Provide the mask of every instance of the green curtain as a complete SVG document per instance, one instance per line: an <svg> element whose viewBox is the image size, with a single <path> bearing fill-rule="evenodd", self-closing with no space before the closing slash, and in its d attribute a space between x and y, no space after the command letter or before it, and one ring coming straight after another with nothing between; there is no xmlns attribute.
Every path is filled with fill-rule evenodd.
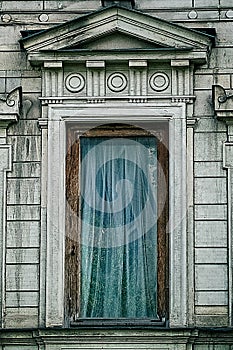
<svg viewBox="0 0 233 350"><path fill-rule="evenodd" d="M102 137L80 137L81 151L81 272L81 310L80 317L87 318L154 318L157 314L157 224L157 211L156 207L157 195L157 146L155 137L110 138Z"/></svg>

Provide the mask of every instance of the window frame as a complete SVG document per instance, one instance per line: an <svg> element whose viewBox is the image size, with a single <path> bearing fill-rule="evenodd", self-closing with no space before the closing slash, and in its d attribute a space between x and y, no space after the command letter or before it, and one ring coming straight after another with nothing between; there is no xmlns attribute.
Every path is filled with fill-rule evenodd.
<svg viewBox="0 0 233 350"><path fill-rule="evenodd" d="M120 106L116 103L109 103L105 105L81 104L52 104L47 105L48 128L42 130L42 207L41 250L44 257L41 266L41 280L44 274L46 280L45 289L41 288L40 319L45 320L44 327L70 327L64 316L64 295L65 223L65 168L66 146L66 123L75 122L82 130L86 124L90 128L101 123L124 122L140 126L151 130L156 122L167 121L169 125L169 221L168 225L169 239L169 327L182 327L187 325L188 321L187 259L187 170L186 153L187 149L186 140L186 112L185 103L158 103L138 104L124 103Z"/></svg>
<svg viewBox="0 0 233 350"><path fill-rule="evenodd" d="M67 201L66 210L66 232L65 255L65 316L68 322L70 321L73 326L82 324L83 325L89 324L94 325L128 325L133 326L153 324L154 325L164 325L169 316L169 302L168 298L169 294L169 239L167 230L167 226L169 215L169 181L168 177L169 171L169 155L168 122L157 122L154 126L153 130L146 130L130 124L121 124L117 123L105 124L92 128L81 133L79 127L74 123L67 123L66 130L66 197ZM147 318L149 319L131 318L115 319L93 318L87 319L76 317L79 311L80 277L79 255L80 245L76 238L80 235L80 229L78 220L72 213L80 211L79 199L80 195L79 182L80 168L80 137L105 137L118 138L143 137L147 137L151 136L156 138L157 142L157 158L159 166L157 170L158 188L157 200L158 212L161 213L157 221L157 312L158 318ZM165 193L163 180L166 182Z"/></svg>

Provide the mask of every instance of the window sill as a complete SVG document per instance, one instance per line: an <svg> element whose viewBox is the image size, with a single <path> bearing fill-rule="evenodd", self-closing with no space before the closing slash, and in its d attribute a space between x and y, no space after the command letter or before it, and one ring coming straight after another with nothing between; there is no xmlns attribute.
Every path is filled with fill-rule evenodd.
<svg viewBox="0 0 233 350"><path fill-rule="evenodd" d="M116 328L119 329L133 329L144 328L151 329L149 328L167 327L169 322L164 319L114 319L92 318L90 319L79 319L70 323L70 327L87 328L92 327L90 328L112 329Z"/></svg>

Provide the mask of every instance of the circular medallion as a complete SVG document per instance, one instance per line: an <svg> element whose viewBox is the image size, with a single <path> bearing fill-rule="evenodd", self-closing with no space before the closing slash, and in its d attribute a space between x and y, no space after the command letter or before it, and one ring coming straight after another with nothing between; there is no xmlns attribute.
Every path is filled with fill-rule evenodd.
<svg viewBox="0 0 233 350"><path fill-rule="evenodd" d="M66 78L65 84L68 91L69 90L71 92L79 92L84 88L85 84L85 80L83 76L81 74L77 73L73 73L69 75Z"/></svg>
<svg viewBox="0 0 233 350"><path fill-rule="evenodd" d="M191 10L188 14L188 18L191 19L196 19L198 17L198 13L194 10Z"/></svg>
<svg viewBox="0 0 233 350"><path fill-rule="evenodd" d="M11 15L9 14L3 14L1 17L1 21L5 23L9 23L12 19Z"/></svg>
<svg viewBox="0 0 233 350"><path fill-rule="evenodd" d="M38 18L40 22L47 22L49 20L49 16L46 14L44 13L40 15L39 16Z"/></svg>
<svg viewBox="0 0 233 350"><path fill-rule="evenodd" d="M164 73L156 73L152 75L150 79L150 85L153 90L158 91L162 91L166 89L169 85L169 77Z"/></svg>
<svg viewBox="0 0 233 350"><path fill-rule="evenodd" d="M120 73L114 73L110 75L108 79L108 86L111 91L116 92L120 92L124 90L126 88L127 84L127 79L124 74Z"/></svg>
<svg viewBox="0 0 233 350"><path fill-rule="evenodd" d="M225 15L227 17L225 18L229 18L232 19L233 17L233 10L231 9L227 11Z"/></svg>

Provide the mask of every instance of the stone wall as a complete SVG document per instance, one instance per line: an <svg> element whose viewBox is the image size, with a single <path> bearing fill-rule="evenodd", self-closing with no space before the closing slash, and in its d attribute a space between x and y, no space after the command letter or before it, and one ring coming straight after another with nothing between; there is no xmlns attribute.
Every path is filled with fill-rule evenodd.
<svg viewBox="0 0 233 350"><path fill-rule="evenodd" d="M230 92L233 87L233 0L140 0L135 0L135 9L151 16L161 18L188 28L201 30L213 35L216 30L215 42L208 62L196 68L194 74L193 91L195 98L191 117L196 121L193 126L193 145L190 150L191 168L189 175L193 176L192 189L193 206L189 207L190 222L187 237L190 267L188 271L187 287L190 295L188 327L230 327L232 323L232 305L231 236L232 232L231 221L232 212L229 173L223 166L223 144L228 140L229 131L225 122L216 119L212 97L212 85L220 85ZM41 170L42 146L41 129L38 125L38 120L41 116L42 73L39 67L32 67L27 59L27 55L20 45L22 32L43 30L100 9L101 2L96 0L74 1L0 1L0 98L4 99L9 92L22 85L22 108L19 121L8 126L6 143L12 146L12 169L6 173L4 202L3 231L5 236L2 240L1 256L4 268L2 272L2 328L35 328L41 325L41 301L44 296L44 271L41 265L41 258L45 256L41 246L41 209ZM155 331L154 336L145 332L142 346L134 339L127 344L126 348L148 348L148 342L152 349L187 350L229 350L233 349L233 336L229 329L218 333L198 332L189 329L184 336L183 329L172 334L168 331ZM41 334L35 332L10 333L0 331L0 349L8 350L55 349L89 349L87 344L80 347L79 340L91 335L73 333L74 345L70 345L68 338L71 333ZM104 346L114 349L123 347L122 335L116 334L116 345L112 339ZM90 348L94 348L97 342L95 337ZM96 348L101 348L100 342Z"/></svg>

